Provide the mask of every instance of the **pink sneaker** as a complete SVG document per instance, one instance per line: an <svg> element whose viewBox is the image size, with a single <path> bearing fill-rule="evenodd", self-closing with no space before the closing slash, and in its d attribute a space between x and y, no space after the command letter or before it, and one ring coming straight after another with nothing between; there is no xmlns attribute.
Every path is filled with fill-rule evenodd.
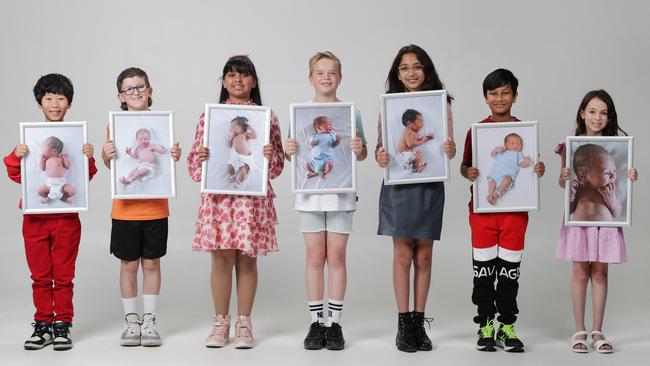
<svg viewBox="0 0 650 366"><path fill-rule="evenodd" d="M209 336L206 341L206 347L213 348L219 348L225 346L229 341L229 335L230 323L231 319L230 315L222 316L224 315L217 315L216 317L212 317L213 322L211 334Z"/></svg>
<svg viewBox="0 0 650 366"><path fill-rule="evenodd" d="M254 341L252 331L251 316L238 315L235 324L235 348L240 349L251 349L254 345Z"/></svg>

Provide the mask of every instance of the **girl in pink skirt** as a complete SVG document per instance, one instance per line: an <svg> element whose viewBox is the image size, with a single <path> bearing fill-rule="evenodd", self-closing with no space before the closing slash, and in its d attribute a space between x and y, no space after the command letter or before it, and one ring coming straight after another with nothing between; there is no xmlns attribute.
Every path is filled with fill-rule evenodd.
<svg viewBox="0 0 650 366"><path fill-rule="evenodd" d="M600 353L613 353L613 348L602 332L602 328L607 294L607 276L609 263L626 263L626 253L622 227L568 226L562 225L556 249L556 257L573 262L571 282L571 296L576 329L576 333L571 337L571 351L586 354L589 350L587 341L588 337L584 321L587 286L591 279L593 316L593 322L591 336L593 349ZM617 136L619 131L627 135L618 125L617 116L613 101L605 90L594 90L585 95L577 113L576 136ZM558 184L564 189L566 181L571 178L570 171L566 164L566 147L564 141L556 147L555 152L560 155L562 168ZM633 183L639 177L636 169L630 167L627 176Z"/></svg>

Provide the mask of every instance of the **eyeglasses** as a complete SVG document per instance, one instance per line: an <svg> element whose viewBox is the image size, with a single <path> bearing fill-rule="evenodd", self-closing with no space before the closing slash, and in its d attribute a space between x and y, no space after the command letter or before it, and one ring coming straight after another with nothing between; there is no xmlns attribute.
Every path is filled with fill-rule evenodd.
<svg viewBox="0 0 650 366"><path fill-rule="evenodd" d="M397 69L399 73L404 75L407 74L412 71L415 73L420 73L424 70L424 65L418 64L410 66L405 65L401 66L400 65Z"/></svg>
<svg viewBox="0 0 650 366"><path fill-rule="evenodd" d="M136 90L140 93L144 93L145 91L149 86L146 84L141 84L143 85L139 85L131 87L126 88L120 91L124 94L127 95L133 95Z"/></svg>

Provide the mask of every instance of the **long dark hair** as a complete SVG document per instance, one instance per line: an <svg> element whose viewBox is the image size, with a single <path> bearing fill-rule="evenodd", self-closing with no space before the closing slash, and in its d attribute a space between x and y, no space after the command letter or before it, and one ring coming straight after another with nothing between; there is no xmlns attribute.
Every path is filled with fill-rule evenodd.
<svg viewBox="0 0 650 366"><path fill-rule="evenodd" d="M617 114L612 97L604 90L600 89L590 91L585 95L579 107L576 118L577 126L575 132L576 136L586 135L586 126L585 121L581 116L581 112L584 112L587 105L592 99L597 98L607 105L608 121L602 132L603 136L618 136L619 131L627 136L628 134L618 125Z"/></svg>
<svg viewBox="0 0 650 366"><path fill-rule="evenodd" d="M405 92L406 88L403 83L399 80L398 68L404 55L410 53L415 54L418 60L423 66L423 71L425 78L421 88L423 90L439 90L444 89L444 85L438 75L432 60L425 50L416 45L411 44L401 48L396 55L389 71L386 83L386 93L398 93ZM453 99L448 93L447 102L450 103Z"/></svg>
<svg viewBox="0 0 650 366"><path fill-rule="evenodd" d="M228 72L236 72L242 74L250 74L254 79L257 85L251 90L251 94L250 96L253 102L258 105L262 105L260 90L260 85L254 65L248 56L242 55L237 55L229 58L224 66L222 76L222 81ZM219 102L222 103L226 101L229 97L228 91L225 88L222 82L222 85Z"/></svg>

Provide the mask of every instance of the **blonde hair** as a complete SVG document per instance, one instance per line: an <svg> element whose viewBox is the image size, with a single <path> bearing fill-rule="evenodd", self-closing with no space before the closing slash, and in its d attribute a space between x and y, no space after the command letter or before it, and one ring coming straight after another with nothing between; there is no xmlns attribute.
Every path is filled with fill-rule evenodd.
<svg viewBox="0 0 650 366"><path fill-rule="evenodd" d="M323 59L327 59L332 60L335 64L338 71L339 75L342 75L341 67L341 63L338 57L333 54L332 52L328 51L319 51L309 59L309 76L313 73L315 65L319 60Z"/></svg>

